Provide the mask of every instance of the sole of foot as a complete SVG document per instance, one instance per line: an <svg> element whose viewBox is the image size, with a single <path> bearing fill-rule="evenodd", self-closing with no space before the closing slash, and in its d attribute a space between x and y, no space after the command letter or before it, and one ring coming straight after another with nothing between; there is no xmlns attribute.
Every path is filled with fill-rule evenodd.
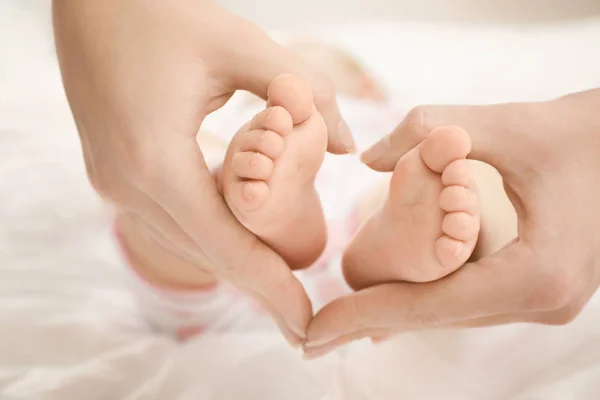
<svg viewBox="0 0 600 400"><path fill-rule="evenodd" d="M327 145L327 130L322 118L314 106L311 89L301 78L290 74L284 74L275 78L269 86L267 107L239 130L230 143L223 166L221 182L224 196L232 212L241 223L284 258L287 263L294 269L307 267L313 263L323 251L326 241L326 225L320 201L314 186L315 177L323 161Z"/></svg>
<svg viewBox="0 0 600 400"><path fill-rule="evenodd" d="M476 245L480 229L480 204L477 189L467 156L472 149L469 134L460 127L448 126L434 129L423 142L404 155L397 164L391 178L388 195L382 208L369 219L358 232L343 256L343 268L346 279L352 287L358 289L385 282L399 281L424 282L437 280L455 271L467 262Z"/></svg>

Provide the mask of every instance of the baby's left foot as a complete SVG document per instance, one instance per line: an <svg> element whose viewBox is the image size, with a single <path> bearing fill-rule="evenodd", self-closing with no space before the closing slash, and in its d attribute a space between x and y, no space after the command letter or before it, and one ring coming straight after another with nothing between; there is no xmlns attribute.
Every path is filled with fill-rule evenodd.
<svg viewBox="0 0 600 400"><path fill-rule="evenodd" d="M323 161L327 145L327 132L323 120L314 106L310 87L296 75L284 74L271 81L268 92L268 107L237 133L230 143L222 170L222 187L224 196L232 212L241 223L279 254L293 268L308 267L319 257L326 243L326 225L320 201L314 186L315 177Z"/></svg>

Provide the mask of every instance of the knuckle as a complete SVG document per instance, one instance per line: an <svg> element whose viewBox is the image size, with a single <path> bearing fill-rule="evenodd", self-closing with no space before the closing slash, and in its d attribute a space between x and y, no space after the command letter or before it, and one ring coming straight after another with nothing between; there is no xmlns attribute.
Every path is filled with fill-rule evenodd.
<svg viewBox="0 0 600 400"><path fill-rule="evenodd" d="M440 325L441 321L437 313L430 310L424 308L420 305L414 302L410 302L406 310L406 320L412 327L417 328L422 328L435 327Z"/></svg>
<svg viewBox="0 0 600 400"><path fill-rule="evenodd" d="M554 311L548 313L545 318L544 323L548 325L552 325L561 326L566 325L574 321L579 315L582 311L584 306L579 304L574 304L572 303L558 310Z"/></svg>
<svg viewBox="0 0 600 400"><path fill-rule="evenodd" d="M121 194L119 188L119 177L114 174L109 168L96 164L94 168L90 167L87 168L87 173L88 179L92 187L98 194L102 198L113 204L121 204Z"/></svg>
<svg viewBox="0 0 600 400"><path fill-rule="evenodd" d="M421 327L426 328L439 326L441 322L437 314L429 311L422 311L420 312L414 313L410 315L408 320L416 327Z"/></svg>
<svg viewBox="0 0 600 400"><path fill-rule="evenodd" d="M433 127L428 126L426 116L428 112L429 106L419 105L410 110L406 116L403 122L406 131L413 135L415 139L419 142L421 142L433 128Z"/></svg>
<svg viewBox="0 0 600 400"><path fill-rule="evenodd" d="M101 174L94 170L88 167L87 174L88 180L95 191L103 197L110 197L111 185L109 185L107 180Z"/></svg>
<svg viewBox="0 0 600 400"><path fill-rule="evenodd" d="M573 274L566 268L558 266L545 271L538 275L539 282L533 292L535 308L546 311L553 311L560 310L568 306L577 295L579 286L573 278Z"/></svg>

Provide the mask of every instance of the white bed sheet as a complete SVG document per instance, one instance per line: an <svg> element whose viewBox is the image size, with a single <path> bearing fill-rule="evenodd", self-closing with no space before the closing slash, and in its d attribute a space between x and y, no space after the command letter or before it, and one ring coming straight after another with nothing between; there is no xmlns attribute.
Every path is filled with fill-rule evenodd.
<svg viewBox="0 0 600 400"><path fill-rule="evenodd" d="M1 398L78 400L83 399L265 399L398 399L594 399L600 397L600 305L596 297L578 320L566 327L515 326L471 331L437 332L406 335L390 343L372 348L365 344L356 348L342 365L338 353L317 363L304 363L272 333L199 338L182 346L149 330L139 316L122 278L120 261L113 246L101 205L87 186L74 128L59 85L57 68L45 42L32 39L30 52L17 48L0 68L0 255L0 388ZM365 61L390 90L397 105L407 108L418 103L446 102L451 103L541 99L600 85L600 20L593 20L558 26L523 28L473 26L469 28L437 25L368 26L318 33L330 41L343 45ZM381 373L381 366L392 365L394 370Z"/></svg>

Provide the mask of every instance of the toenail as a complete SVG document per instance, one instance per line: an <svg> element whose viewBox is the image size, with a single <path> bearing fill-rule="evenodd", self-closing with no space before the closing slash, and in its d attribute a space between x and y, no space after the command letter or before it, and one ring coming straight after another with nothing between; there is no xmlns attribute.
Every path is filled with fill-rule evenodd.
<svg viewBox="0 0 600 400"><path fill-rule="evenodd" d="M454 242L454 257L459 257L462 251L462 243L460 243Z"/></svg>
<svg viewBox="0 0 600 400"><path fill-rule="evenodd" d="M252 200L251 189L251 183L249 182L247 182L243 184L242 191L242 195L246 200L250 201Z"/></svg>
<svg viewBox="0 0 600 400"><path fill-rule="evenodd" d="M258 140L261 142L265 141L267 139L268 135L268 131L264 130L266 131L261 132L261 134L259 136Z"/></svg>

